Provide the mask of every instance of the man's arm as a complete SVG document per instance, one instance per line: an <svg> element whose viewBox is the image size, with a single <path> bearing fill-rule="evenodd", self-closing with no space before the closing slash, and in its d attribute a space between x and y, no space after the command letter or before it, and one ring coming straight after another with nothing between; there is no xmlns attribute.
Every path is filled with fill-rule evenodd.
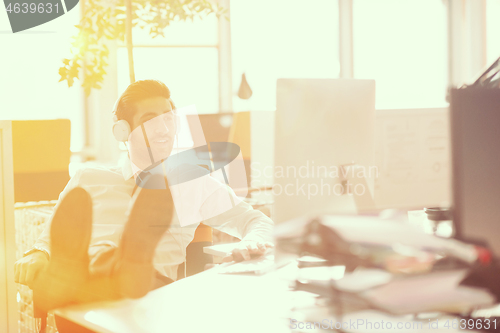
<svg viewBox="0 0 500 333"><path fill-rule="evenodd" d="M255 210L249 205L236 196L233 190L228 186L210 175L206 169L196 165L186 163L171 167L167 175L177 212L181 225L187 226L201 221L205 224L215 228L242 240L233 254L237 254L235 260L250 259L250 254L262 255L271 244L273 224L272 220L259 211Z"/></svg>
<svg viewBox="0 0 500 333"><path fill-rule="evenodd" d="M252 208L248 203L240 202L231 209L221 214L206 220L203 223L211 226L230 235L246 241L260 241L264 242L272 240L272 232L274 224L271 219L261 212ZM203 206L215 204L207 200Z"/></svg>
<svg viewBox="0 0 500 333"><path fill-rule="evenodd" d="M261 255L265 253L267 249L273 246L272 242L272 232L274 224L272 220L260 211L254 209L247 203L241 201L230 209L223 213L204 221L204 223L242 240L234 250L225 258L225 261L238 260L250 260L252 255ZM232 190L227 187L222 187L210 195L204 203L202 207L202 216L205 214L209 215L221 202L227 202L228 194L237 199Z"/></svg>

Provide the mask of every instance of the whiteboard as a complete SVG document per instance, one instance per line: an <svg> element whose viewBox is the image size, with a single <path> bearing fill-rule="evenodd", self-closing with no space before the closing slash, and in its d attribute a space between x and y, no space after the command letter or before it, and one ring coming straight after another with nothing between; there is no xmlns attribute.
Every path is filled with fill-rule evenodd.
<svg viewBox="0 0 500 333"><path fill-rule="evenodd" d="M427 109L385 110L376 110L376 142L375 157L378 168L378 175L375 179L374 199L378 208L420 208L434 206L449 205L451 192L450 155L450 145L448 108L429 108Z"/></svg>

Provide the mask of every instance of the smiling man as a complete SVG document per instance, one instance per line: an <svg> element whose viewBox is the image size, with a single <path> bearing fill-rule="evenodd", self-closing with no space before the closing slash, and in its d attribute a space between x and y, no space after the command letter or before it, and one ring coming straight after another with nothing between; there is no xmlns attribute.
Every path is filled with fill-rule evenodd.
<svg viewBox="0 0 500 333"><path fill-rule="evenodd" d="M93 233L86 244L77 233L68 232L66 242L77 244L88 249L88 263L89 279L105 278L113 275L121 265L120 261L123 256L122 248L136 244L144 244L150 236L155 251L149 255L147 247L141 261L153 261L156 279L152 285L148 282L153 276L145 275L129 276L128 280L138 278L134 283L126 283L120 295L128 297L141 297L147 290L177 280L177 267L186 260L186 248L193 239L196 228L202 220L206 224L242 240L228 257L238 261L251 259L251 255L263 255L270 244L273 221L241 200L227 210L227 197L236 198L233 191L225 184L210 176L207 170L192 164L170 164L164 162L171 155L178 128L175 112L176 108L170 96L170 92L166 85L156 80L141 80L130 85L118 100L115 110L115 126L124 126L128 141L129 159L123 165L112 168L96 167L79 170L71 179L61 194L54 213L49 221L58 221L55 226L50 222L31 250L15 264L15 281L35 288L37 279L49 264L51 249L56 242L59 249L63 247L54 236L63 237L64 228L72 224L71 217L64 221L64 214L58 213L64 205L66 211L80 211L79 202L74 200L62 205L62 201L76 189L81 189L88 194L89 212ZM190 186L176 198L173 189L172 194L175 207L172 217L159 225L169 224L169 228L156 240L157 234L145 232L130 232L141 225L154 225L156 220L162 220L162 211L171 204L154 198L172 196L163 194L152 194L140 187L147 183L150 189L153 176L163 184L163 189L180 177L184 179L196 179L196 186ZM182 227L176 211L187 207L192 214L200 217L200 221ZM153 198L141 200L141 196ZM80 193L80 197L86 198L85 194ZM135 246L140 253L141 247Z"/></svg>

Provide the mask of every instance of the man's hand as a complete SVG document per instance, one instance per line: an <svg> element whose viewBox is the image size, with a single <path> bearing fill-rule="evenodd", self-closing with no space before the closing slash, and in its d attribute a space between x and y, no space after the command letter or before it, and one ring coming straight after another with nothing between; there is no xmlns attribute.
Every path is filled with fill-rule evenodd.
<svg viewBox="0 0 500 333"><path fill-rule="evenodd" d="M274 244L270 242L243 241L241 240L235 248L222 259L222 262L238 261L248 260L264 255L268 249L274 247Z"/></svg>
<svg viewBox="0 0 500 333"><path fill-rule="evenodd" d="M46 254L40 251L36 251L22 258L15 262L14 270L14 278L15 282L23 284L32 287L34 281L39 273L46 268L49 262Z"/></svg>

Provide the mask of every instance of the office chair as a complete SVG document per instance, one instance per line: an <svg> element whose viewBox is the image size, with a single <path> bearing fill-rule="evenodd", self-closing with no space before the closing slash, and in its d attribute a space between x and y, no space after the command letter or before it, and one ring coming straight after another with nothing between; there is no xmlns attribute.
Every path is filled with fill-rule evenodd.
<svg viewBox="0 0 500 333"><path fill-rule="evenodd" d="M251 112L239 112L233 114L233 123L230 130L228 141L236 144L240 147L245 167L246 173L247 185L251 184L251 157L252 153L251 146Z"/></svg>
<svg viewBox="0 0 500 333"><path fill-rule="evenodd" d="M71 124L69 119L56 119L52 120L12 121L13 164L14 172L14 202L22 202L56 200L61 192L69 181L70 144ZM45 331L47 314L34 305L34 317L42 318L40 333Z"/></svg>
<svg viewBox="0 0 500 333"><path fill-rule="evenodd" d="M21 202L51 200L56 200L61 192L69 181L70 143L71 124L69 119L56 119L52 120L12 121L13 158L14 170L14 188L15 202Z"/></svg>
<svg viewBox="0 0 500 333"><path fill-rule="evenodd" d="M191 276L204 271L206 265L214 262L212 256L203 252L204 247L213 245L213 239L212 228L202 223L196 228L194 238L186 248L186 262L178 266L178 279L184 278L184 265L186 265L186 275Z"/></svg>

